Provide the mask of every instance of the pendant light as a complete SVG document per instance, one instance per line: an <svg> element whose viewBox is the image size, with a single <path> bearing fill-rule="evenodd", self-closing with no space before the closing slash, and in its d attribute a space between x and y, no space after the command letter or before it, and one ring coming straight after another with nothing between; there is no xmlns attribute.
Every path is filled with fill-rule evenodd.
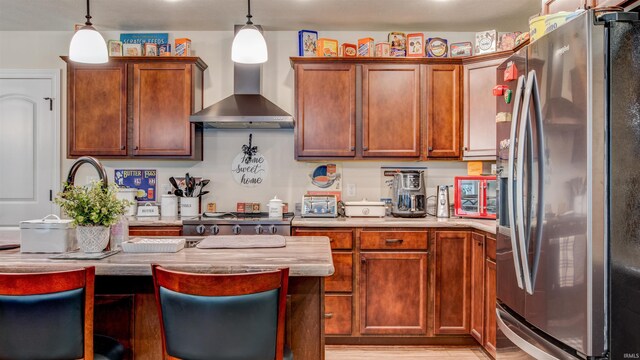
<svg viewBox="0 0 640 360"><path fill-rule="evenodd" d="M265 39L261 33L251 20L252 16L250 12L250 0L248 0L248 12L246 25L242 27L238 33L236 34L232 44L232 60L237 63L252 64L258 64L266 62L268 59L267 47Z"/></svg>
<svg viewBox="0 0 640 360"><path fill-rule="evenodd" d="M70 43L69 50L69 59L75 62L96 64L109 62L109 61L106 43L104 39L98 31L92 26L90 12L89 0L87 0L87 12L85 26L76 31Z"/></svg>

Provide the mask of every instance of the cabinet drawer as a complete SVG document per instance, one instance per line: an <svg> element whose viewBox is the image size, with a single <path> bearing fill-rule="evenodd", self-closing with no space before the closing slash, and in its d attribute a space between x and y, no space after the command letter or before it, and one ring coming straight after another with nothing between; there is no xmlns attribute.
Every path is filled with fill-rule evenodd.
<svg viewBox="0 0 640 360"><path fill-rule="evenodd" d="M332 276L325 278L325 292L351 292L353 287L352 285L353 277L353 255L351 252L347 253L333 253L332 255L335 271Z"/></svg>
<svg viewBox="0 0 640 360"><path fill-rule="evenodd" d="M325 321L325 335L351 335L352 331L352 295L325 295L325 311L324 315Z"/></svg>
<svg viewBox="0 0 640 360"><path fill-rule="evenodd" d="M495 262L496 260L496 239L492 235L488 235L487 237L486 235L486 257L490 259Z"/></svg>
<svg viewBox="0 0 640 360"><path fill-rule="evenodd" d="M327 236L330 240L330 244L332 249L353 249L353 230L349 229L343 230L333 230L311 229L302 229L296 228L293 232L293 236Z"/></svg>
<svg viewBox="0 0 640 360"><path fill-rule="evenodd" d="M182 236L182 226L131 226L129 228L129 236Z"/></svg>
<svg viewBox="0 0 640 360"><path fill-rule="evenodd" d="M362 231L360 235L361 240L360 247L363 250L427 250L428 246L428 231Z"/></svg>

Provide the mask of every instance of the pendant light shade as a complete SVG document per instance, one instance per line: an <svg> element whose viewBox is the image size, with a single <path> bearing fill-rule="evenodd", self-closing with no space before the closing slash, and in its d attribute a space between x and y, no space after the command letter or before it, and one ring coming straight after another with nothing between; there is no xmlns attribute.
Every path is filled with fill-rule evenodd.
<svg viewBox="0 0 640 360"><path fill-rule="evenodd" d="M70 43L69 50L69 59L75 62L95 64L104 63L109 61L106 43L102 36L92 25L90 21L91 17L89 11L89 0L87 0L87 20L84 27L76 31Z"/></svg>
<svg viewBox="0 0 640 360"><path fill-rule="evenodd" d="M257 64L266 62L268 59L268 54L266 42L262 34L253 24L251 20L252 17L250 13L250 0L248 0L248 9L247 22L236 35L232 44L232 61L237 63L252 64Z"/></svg>

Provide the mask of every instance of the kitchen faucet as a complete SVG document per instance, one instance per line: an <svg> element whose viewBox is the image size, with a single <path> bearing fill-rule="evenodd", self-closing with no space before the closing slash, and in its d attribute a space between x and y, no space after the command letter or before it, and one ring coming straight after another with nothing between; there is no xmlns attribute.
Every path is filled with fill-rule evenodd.
<svg viewBox="0 0 640 360"><path fill-rule="evenodd" d="M106 171L102 164L95 157L84 156L79 158L74 162L69 171L67 178L67 187L73 186L76 174L80 166L85 163L91 164L95 168L99 175L103 187L106 188L108 185L108 179Z"/></svg>

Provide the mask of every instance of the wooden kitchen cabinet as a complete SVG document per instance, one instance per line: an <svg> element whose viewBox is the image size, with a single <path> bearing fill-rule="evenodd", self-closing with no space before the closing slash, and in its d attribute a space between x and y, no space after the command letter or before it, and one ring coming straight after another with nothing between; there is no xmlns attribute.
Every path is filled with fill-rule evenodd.
<svg viewBox="0 0 640 360"><path fill-rule="evenodd" d="M470 319L470 334L477 340L479 344L484 344L484 334L485 282L485 236L481 233L471 232L471 291L470 304L471 308Z"/></svg>
<svg viewBox="0 0 640 360"><path fill-rule="evenodd" d="M66 57L61 58L67 62L68 90L67 104L68 110L67 136L68 140L68 158L88 155L103 158L168 158L202 160L202 127L189 122L189 116L203 108L203 72L208 66L197 57L111 57L108 64L92 65L74 63Z"/></svg>
<svg viewBox="0 0 640 360"><path fill-rule="evenodd" d="M485 275L485 282L486 286L485 297L485 332L484 347L495 359L496 355L496 333L497 329L496 308L496 263L489 259L486 260Z"/></svg>
<svg viewBox="0 0 640 360"><path fill-rule="evenodd" d="M426 159L460 159L461 150L460 142L461 136L461 110L462 92L461 65L448 65L423 65L426 88L422 93L425 98L424 102L426 107Z"/></svg>
<svg viewBox="0 0 640 360"><path fill-rule="evenodd" d="M420 65L391 64L367 64L362 66L362 157L420 157L421 118L420 113Z"/></svg>
<svg viewBox="0 0 640 360"><path fill-rule="evenodd" d="M360 252L359 291L360 318L359 331L361 335L426 335L427 329L427 253L407 252Z"/></svg>
<svg viewBox="0 0 640 360"><path fill-rule="evenodd" d="M129 226L129 236L182 236L182 226Z"/></svg>
<svg viewBox="0 0 640 360"><path fill-rule="evenodd" d="M496 112L496 98L491 91L496 84L497 76L496 69L506 58L500 58L464 65L464 96L463 101L464 107L463 156L465 160L495 160L496 152L496 128L495 124Z"/></svg>
<svg viewBox="0 0 640 360"><path fill-rule="evenodd" d="M347 295L343 294L339 295L325 295L325 311L324 315L325 323L325 335L351 335L352 331L352 295Z"/></svg>
<svg viewBox="0 0 640 360"><path fill-rule="evenodd" d="M470 324L471 256L470 231L444 230L437 230L432 233L435 241L435 264L434 285L434 331L435 335L452 334L470 334Z"/></svg>
<svg viewBox="0 0 640 360"><path fill-rule="evenodd" d="M296 145L296 158L313 157L354 157L356 153L356 87L355 64L297 64L295 68L296 125L294 129Z"/></svg>
<svg viewBox="0 0 640 360"><path fill-rule="evenodd" d="M127 84L126 65L122 63L109 63L104 65L74 64L68 67L67 78L67 96L68 100L67 117L67 150L68 156L92 155L97 156L127 156L127 105L126 88Z"/></svg>
<svg viewBox="0 0 640 360"><path fill-rule="evenodd" d="M189 156L191 152L191 140L195 134L194 126L188 121L192 111L191 91L192 85L192 68L190 64L178 63L135 63L133 69L133 154L159 156L165 155L176 156Z"/></svg>

